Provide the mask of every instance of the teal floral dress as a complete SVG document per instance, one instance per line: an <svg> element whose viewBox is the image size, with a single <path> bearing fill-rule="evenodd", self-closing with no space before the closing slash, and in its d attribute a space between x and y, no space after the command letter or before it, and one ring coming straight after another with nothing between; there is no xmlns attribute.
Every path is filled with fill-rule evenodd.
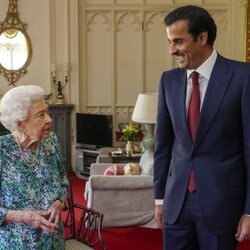
<svg viewBox="0 0 250 250"><path fill-rule="evenodd" d="M62 222L61 222L57 233L48 233L39 228L35 228L30 225L22 223L5 223L4 219L8 210L47 210L50 205L58 198L66 199L68 185L68 181L59 146L55 134L51 133L49 137L43 140L40 145L39 153L39 157L35 165L29 167L22 159L20 150L18 145L10 134L0 137L0 250L51 250L60 250L64 249L64 230ZM24 153L30 157L35 154L34 150L30 150L26 149Z"/></svg>

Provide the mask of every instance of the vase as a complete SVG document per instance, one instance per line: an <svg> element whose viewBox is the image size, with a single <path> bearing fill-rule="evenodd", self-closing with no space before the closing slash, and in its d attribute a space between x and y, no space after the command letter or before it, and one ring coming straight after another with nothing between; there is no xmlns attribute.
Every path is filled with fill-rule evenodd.
<svg viewBox="0 0 250 250"><path fill-rule="evenodd" d="M132 141L127 141L126 147L126 151L127 155L132 155L134 151L134 142Z"/></svg>
<svg viewBox="0 0 250 250"><path fill-rule="evenodd" d="M142 138L142 143L144 151L148 150L153 151L154 151L155 142L154 135L154 130L155 124L144 124L144 129L145 127L144 133L143 140Z"/></svg>

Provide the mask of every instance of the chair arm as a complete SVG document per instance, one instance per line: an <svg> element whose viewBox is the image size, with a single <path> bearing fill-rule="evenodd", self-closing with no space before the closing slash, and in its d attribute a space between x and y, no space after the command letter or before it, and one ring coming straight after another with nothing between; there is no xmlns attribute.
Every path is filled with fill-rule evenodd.
<svg viewBox="0 0 250 250"><path fill-rule="evenodd" d="M143 189L152 189L153 187L153 177L151 176L101 176L95 175L97 176L90 176L89 179L89 184L91 189L94 190L114 190L112 189L120 190L124 189L128 190Z"/></svg>
<svg viewBox="0 0 250 250"><path fill-rule="evenodd" d="M73 249L71 250L80 249L94 249L93 247L98 244L99 242L103 250L107 249L103 240L102 235L102 229L103 217L104 215L98 211L92 209L80 204L75 204L75 202L73 208L76 208L81 209L81 213L80 218L78 225L77 232L76 236L70 239L65 241L66 248L64 248L68 250Z"/></svg>

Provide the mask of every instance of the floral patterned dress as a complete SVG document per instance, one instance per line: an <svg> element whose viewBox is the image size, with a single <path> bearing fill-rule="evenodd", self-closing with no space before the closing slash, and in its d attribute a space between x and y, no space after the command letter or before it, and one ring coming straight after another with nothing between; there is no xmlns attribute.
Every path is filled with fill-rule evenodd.
<svg viewBox="0 0 250 250"><path fill-rule="evenodd" d="M43 140L40 145L39 152L39 157L35 165L29 166L22 160L20 148L13 138L11 134L0 137L0 250L51 250L60 250L64 249L64 229L61 221L58 231L55 233L48 233L39 228L35 228L30 225L22 223L5 223L4 219L8 210L47 210L50 205L58 198L66 199L68 185L68 181L59 146L55 134L51 133L49 137ZM26 149L24 152L28 158L35 154L34 150L30 150Z"/></svg>

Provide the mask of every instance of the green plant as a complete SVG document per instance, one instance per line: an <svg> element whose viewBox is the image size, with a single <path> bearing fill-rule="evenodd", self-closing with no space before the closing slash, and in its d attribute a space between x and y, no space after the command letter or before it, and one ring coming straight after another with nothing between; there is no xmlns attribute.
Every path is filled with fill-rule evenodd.
<svg viewBox="0 0 250 250"><path fill-rule="evenodd" d="M123 141L136 141L141 140L142 136L141 127L141 125L135 124L130 124L126 125L124 129L122 131L123 135L122 135L120 140Z"/></svg>

